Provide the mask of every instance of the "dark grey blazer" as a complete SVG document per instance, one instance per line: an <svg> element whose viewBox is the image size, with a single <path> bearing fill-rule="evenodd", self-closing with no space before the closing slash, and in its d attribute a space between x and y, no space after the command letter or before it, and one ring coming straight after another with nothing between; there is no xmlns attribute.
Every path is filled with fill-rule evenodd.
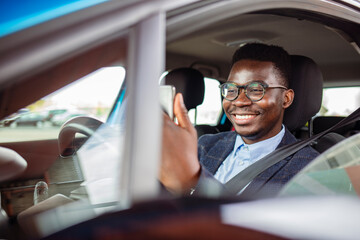
<svg viewBox="0 0 360 240"><path fill-rule="evenodd" d="M202 171L197 189L202 194L209 195L214 195L219 194L224 186L221 187L222 184L215 181L213 176L221 164L231 152L233 149L237 133L232 131L230 132L224 132L216 134L203 135L199 140L198 145L198 157L202 167ZM312 160L320 154L312 148L307 146L290 156L282 160L269 168L257 176L244 191L243 196L251 197L266 196L274 196L280 189L286 183ZM296 142L298 140L285 128L285 134L277 148ZM213 190L213 185L219 185L214 188L219 190ZM215 193L208 194L208 191L215 191Z"/></svg>

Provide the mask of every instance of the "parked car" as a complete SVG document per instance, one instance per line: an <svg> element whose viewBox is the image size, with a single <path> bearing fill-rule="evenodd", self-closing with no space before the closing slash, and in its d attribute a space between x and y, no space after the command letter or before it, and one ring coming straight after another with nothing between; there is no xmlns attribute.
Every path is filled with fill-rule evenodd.
<svg viewBox="0 0 360 240"><path fill-rule="evenodd" d="M25 108L18 110L17 112L12 114L5 118L0 121L0 125L3 126L9 126L18 118L23 114L26 113L30 112L29 111L29 110Z"/></svg>
<svg viewBox="0 0 360 240"><path fill-rule="evenodd" d="M85 114L77 112L63 112L65 113L58 114L53 117L52 118L51 122L53 126L59 126L63 125L66 121L70 119L78 116L82 116L85 115Z"/></svg>
<svg viewBox="0 0 360 240"><path fill-rule="evenodd" d="M191 0L101 1L42 1L22 2L20 12L18 3L0 3L1 9L6 13L0 21L0 119L5 117L45 97L85 76L105 67L122 67L126 74L107 121L103 123L91 117L79 117L61 126L57 139L38 140L35 133L32 140L0 143L1 147L12 150L11 167L7 164L9 159L0 155L0 170L18 172L0 183L2 210L0 216L0 239L64 239L179 238L191 238L302 239L356 239L360 234L357 224L360 220L360 207L359 192L353 191L351 197L338 190L331 196L295 196L284 198L256 199L252 200L204 196L197 197L162 195L162 187L157 180L161 150L162 118L159 102L159 80L164 72L179 68L190 67L199 71L217 88L214 92L205 87L211 106L221 106L221 99L217 86L228 78L232 53L240 46L249 42L261 42L283 46L292 56L302 55L313 59L321 71L325 88L360 87L360 55L360 1L304 0L291 1L215 0L197 1ZM303 100L311 107L313 99L321 100L322 88L318 81L311 81L316 73L305 71L298 79L304 93L316 92ZM220 107L217 114L206 114L219 117L215 123L196 124L195 117L201 113L194 113L194 125L204 130L229 131L231 127ZM294 109L296 119L308 118L301 127L293 129L297 137L306 139L313 133L311 117ZM341 133L344 139L356 145L359 137L359 120ZM48 198L34 206L34 193ZM81 95L88 90L84 87L74 97L83 105ZM353 166L359 166L359 160L354 157ZM356 185L351 180L347 187ZM35 186L45 181L40 189ZM355 102L355 107L359 107L359 101ZM322 157L330 153L325 150ZM316 195L321 195L321 188Z"/></svg>
<svg viewBox="0 0 360 240"><path fill-rule="evenodd" d="M57 115L62 114L68 111L67 109L52 109L48 111L48 115L46 119L47 121L51 121L53 120L53 116L54 117Z"/></svg>
<svg viewBox="0 0 360 240"><path fill-rule="evenodd" d="M32 126L39 127L39 128L43 127L44 123L46 119L46 115L43 113L33 112L29 112L27 113L19 114L9 125L10 127L25 126Z"/></svg>

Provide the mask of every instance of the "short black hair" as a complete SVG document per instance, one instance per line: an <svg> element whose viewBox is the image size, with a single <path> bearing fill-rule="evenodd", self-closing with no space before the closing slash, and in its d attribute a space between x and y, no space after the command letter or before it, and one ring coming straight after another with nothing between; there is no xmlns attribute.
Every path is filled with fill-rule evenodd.
<svg viewBox="0 0 360 240"><path fill-rule="evenodd" d="M280 75L285 81L283 84L287 87L289 87L289 83L291 76L291 59L289 54L282 47L273 45L268 45L261 43L248 43L241 47L234 53L232 58L231 67L237 62L241 60L248 60L265 61L272 62Z"/></svg>

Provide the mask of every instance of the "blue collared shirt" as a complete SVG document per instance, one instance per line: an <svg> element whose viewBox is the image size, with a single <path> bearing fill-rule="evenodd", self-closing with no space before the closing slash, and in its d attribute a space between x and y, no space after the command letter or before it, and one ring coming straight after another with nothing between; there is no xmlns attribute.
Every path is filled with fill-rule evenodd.
<svg viewBox="0 0 360 240"><path fill-rule="evenodd" d="M222 163L218 169L214 176L216 179L222 183L226 183L228 181L240 172L255 162L259 160L270 153L274 151L281 141L285 133L285 128L283 125L281 130L278 134L271 138L267 139L263 141L252 144L245 144L240 135L237 135L233 150Z"/></svg>

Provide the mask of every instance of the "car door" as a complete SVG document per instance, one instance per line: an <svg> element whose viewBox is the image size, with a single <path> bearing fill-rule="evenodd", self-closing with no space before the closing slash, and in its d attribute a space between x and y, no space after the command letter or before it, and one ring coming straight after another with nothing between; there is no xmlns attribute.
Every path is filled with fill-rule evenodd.
<svg viewBox="0 0 360 240"><path fill-rule="evenodd" d="M53 102L56 98L53 92L66 85L76 86L74 81L104 68L120 66L126 71L127 104L125 117L126 127L123 136L127 139L118 146L124 151L118 156L120 176L114 176L116 185L114 189L118 192L116 202L125 208L134 201L157 195L159 187L156 179L160 148L160 136L161 116L158 101L158 80L163 70L164 56L165 16L164 11L181 5L188 1L171 2L153 1L98 2L94 5L75 5L70 1L59 7L64 11L54 10L52 4L45 4L45 14L34 12L43 18L34 22L31 14L24 16L26 25L4 33L1 38L1 57L0 61L1 75L1 117L5 118L19 109L26 107L33 110L57 110L47 106L49 102L45 97L50 97ZM34 188L37 182L42 181L47 182L49 189L49 197L58 193L68 196L85 180L84 168L75 156L60 157L58 135L61 135L62 128L55 128L52 121L55 116L47 116L43 127L25 127L16 126L2 129L5 137L0 146L12 149L23 157L27 162L27 170L14 178L1 184L2 202L8 216L14 216L33 205ZM117 94L111 98L113 106L102 106L101 100L109 96L99 95L96 108L91 110L89 106L84 106L76 113L90 115L86 110L95 111L95 116L106 108L116 114L117 105L121 105L122 94L119 90L121 81L115 87L106 82L107 77L96 81ZM80 96L89 91L85 87L71 94L80 104L84 99ZM15 132L19 132L21 136L17 140L6 138L15 136ZM96 161L104 166L105 159L100 158ZM25 137L25 131L31 132L32 138ZM94 87L96 95L100 93L100 87ZM62 105L71 97L59 100ZM73 112L72 107L67 107L65 112ZM109 121L118 121L117 117L110 117ZM34 4L34 9L39 8L41 4ZM122 77L118 73L117 77L120 81ZM138 151L137 146L141 146L142 151ZM64 106L57 106L60 111ZM95 101L95 96L89 99ZM102 120L106 122L106 116ZM81 215L76 216L81 219Z"/></svg>

